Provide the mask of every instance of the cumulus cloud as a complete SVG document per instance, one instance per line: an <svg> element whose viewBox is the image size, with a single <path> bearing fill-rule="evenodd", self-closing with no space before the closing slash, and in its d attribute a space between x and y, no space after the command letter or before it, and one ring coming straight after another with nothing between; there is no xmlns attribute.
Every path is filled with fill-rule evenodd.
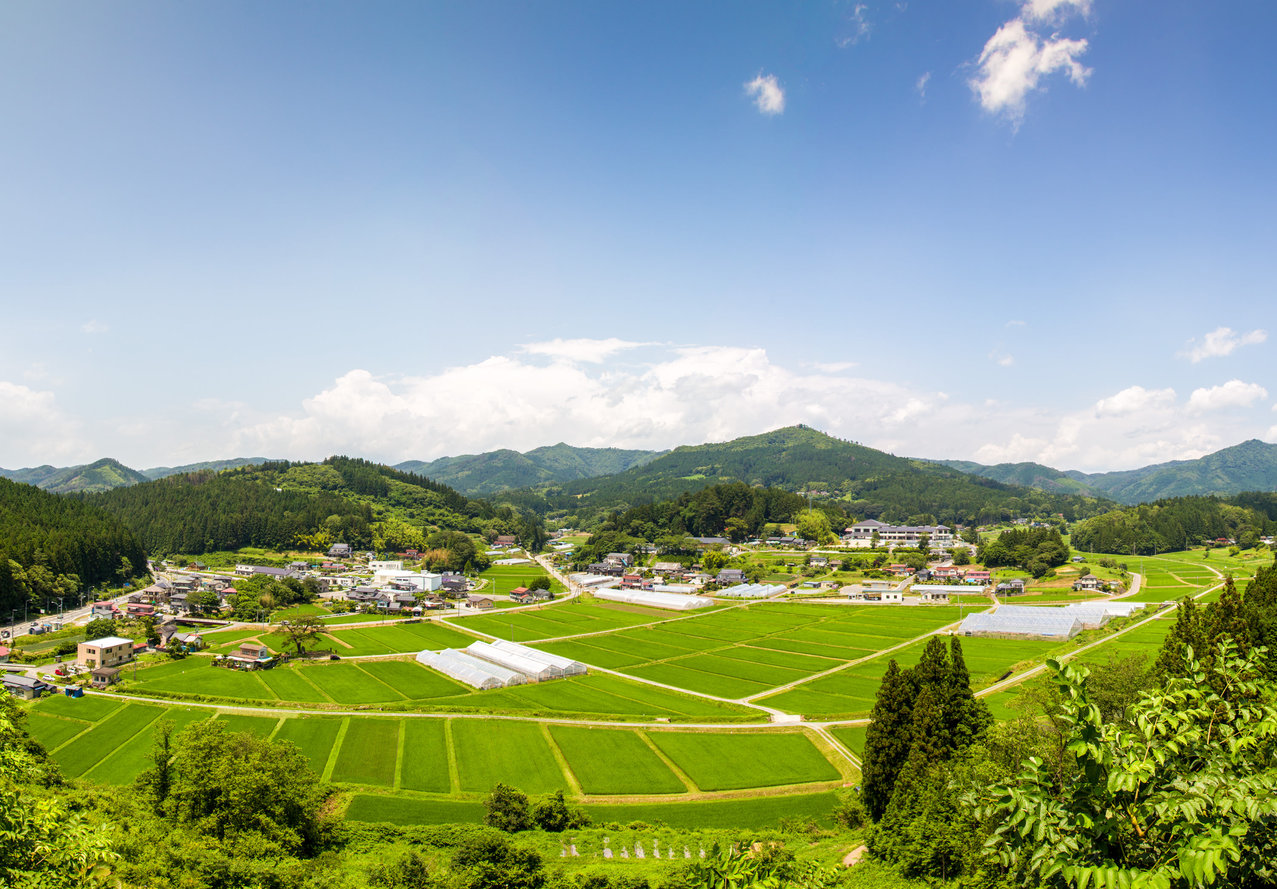
<svg viewBox="0 0 1277 889"><path fill-rule="evenodd" d="M1247 407L1259 400L1267 398L1268 391L1257 383L1248 383L1235 379L1218 386L1196 389L1191 393L1188 404L1189 411L1197 412L1210 411L1229 408Z"/></svg>
<svg viewBox="0 0 1277 889"><path fill-rule="evenodd" d="M0 458L12 468L19 468L23 465L37 465L56 460L83 456L84 447L79 435L78 424L64 414L58 406L53 392L36 390L21 384L0 380L0 454Z"/></svg>
<svg viewBox="0 0 1277 889"><path fill-rule="evenodd" d="M546 364L522 353L441 370L427 377L378 377L363 369L350 370L288 415L242 426L231 445L236 453L272 453L314 458L337 452L357 453L384 460L420 459L513 446L523 449L564 440L578 445L655 448L725 439L799 422L851 437L912 433L918 420L946 402L940 393L913 390L899 384L824 371L800 372L775 364L764 349L713 346L647 347L621 366L555 361Z"/></svg>
<svg viewBox="0 0 1277 889"><path fill-rule="evenodd" d="M785 104L785 94L775 75L766 75L760 74L745 84L745 93L752 98L758 110L768 116L781 114L784 110Z"/></svg>
<svg viewBox="0 0 1277 889"><path fill-rule="evenodd" d="M1089 13L1089 0L1024 0L1019 16L1003 24L986 43L976 63L976 75L967 81L983 108L989 113L1003 116L1018 126L1024 115L1029 94L1039 89L1045 77L1061 71L1076 85L1083 86L1092 72L1077 59L1089 48L1086 39L1070 39L1054 34L1044 37L1032 28L1036 22L1054 22L1071 12Z"/></svg>
<svg viewBox="0 0 1277 889"><path fill-rule="evenodd" d="M1096 417L1112 417L1125 416L1152 408L1164 408L1174 403L1176 394L1174 389L1147 389L1141 386L1136 385L1127 388L1109 397L1099 400L1095 406Z"/></svg>
<svg viewBox="0 0 1277 889"><path fill-rule="evenodd" d="M1265 342L1267 338L1266 330L1258 329L1242 334L1235 333L1231 328L1222 326L1206 334L1199 343L1196 339L1190 340L1185 350L1180 353L1180 357L1186 357L1195 364L1210 357L1224 357L1243 346L1258 344Z"/></svg>

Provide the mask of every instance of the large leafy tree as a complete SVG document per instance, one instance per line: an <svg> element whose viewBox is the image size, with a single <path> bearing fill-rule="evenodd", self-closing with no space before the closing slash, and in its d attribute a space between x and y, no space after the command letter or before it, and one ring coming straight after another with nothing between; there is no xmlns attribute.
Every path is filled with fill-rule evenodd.
<svg viewBox="0 0 1277 889"><path fill-rule="evenodd" d="M1202 886L1261 887L1277 885L1277 697L1262 679L1262 648L1242 655L1230 639L1220 641L1208 666L1191 651L1184 652L1187 675L1171 677L1164 688L1147 692L1130 709L1126 723L1106 723L1088 694L1086 669L1051 661L1064 703L1057 720L1064 728L1065 750L1075 762L1077 779L1061 783L1037 758L1029 758L1018 778L968 799L996 827L986 846L1009 882L1019 885L1176 889Z"/></svg>

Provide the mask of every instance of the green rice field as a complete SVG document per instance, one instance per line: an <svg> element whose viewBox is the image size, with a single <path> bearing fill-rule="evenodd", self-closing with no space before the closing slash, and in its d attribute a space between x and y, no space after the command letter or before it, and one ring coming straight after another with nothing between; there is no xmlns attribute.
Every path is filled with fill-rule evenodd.
<svg viewBox="0 0 1277 889"><path fill-rule="evenodd" d="M521 586L525 587L538 577L551 576L551 591L557 595L565 591L561 583L533 561L525 564L511 565L494 565L478 576L489 583L478 591L478 595L489 596L506 596L514 589Z"/></svg>

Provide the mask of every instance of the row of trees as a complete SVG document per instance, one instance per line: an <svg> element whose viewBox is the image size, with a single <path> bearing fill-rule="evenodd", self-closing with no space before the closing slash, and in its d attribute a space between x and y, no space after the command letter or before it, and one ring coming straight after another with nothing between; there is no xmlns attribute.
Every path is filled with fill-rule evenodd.
<svg viewBox="0 0 1277 889"><path fill-rule="evenodd" d="M1027 571L1034 577L1041 577L1049 570L1064 564L1070 558L1070 549L1057 528L1037 528L1027 527L1010 529L979 544L977 548L977 561L988 567L1017 566Z"/></svg>
<svg viewBox="0 0 1277 889"><path fill-rule="evenodd" d="M1271 507L1272 495L1243 495L1233 498L1205 497L1181 497L1115 510L1079 523L1073 528L1071 539L1074 547L1084 551L1133 555L1145 555L1181 549L1222 538L1234 539L1242 549L1257 545L1260 536L1270 534L1277 530L1277 521L1264 510Z"/></svg>

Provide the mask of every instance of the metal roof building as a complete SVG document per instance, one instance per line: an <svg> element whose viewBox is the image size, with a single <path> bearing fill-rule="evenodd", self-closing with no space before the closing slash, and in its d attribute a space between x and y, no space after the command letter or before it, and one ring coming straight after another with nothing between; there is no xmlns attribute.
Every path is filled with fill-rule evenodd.
<svg viewBox="0 0 1277 889"><path fill-rule="evenodd" d="M785 591L786 586L773 584L756 584L744 583L720 590L713 595L718 596L740 598L765 598Z"/></svg>
<svg viewBox="0 0 1277 889"><path fill-rule="evenodd" d="M504 650L488 642L476 641L465 649L466 653L521 674L532 681L540 682L563 677L562 668L532 658L522 652Z"/></svg>

